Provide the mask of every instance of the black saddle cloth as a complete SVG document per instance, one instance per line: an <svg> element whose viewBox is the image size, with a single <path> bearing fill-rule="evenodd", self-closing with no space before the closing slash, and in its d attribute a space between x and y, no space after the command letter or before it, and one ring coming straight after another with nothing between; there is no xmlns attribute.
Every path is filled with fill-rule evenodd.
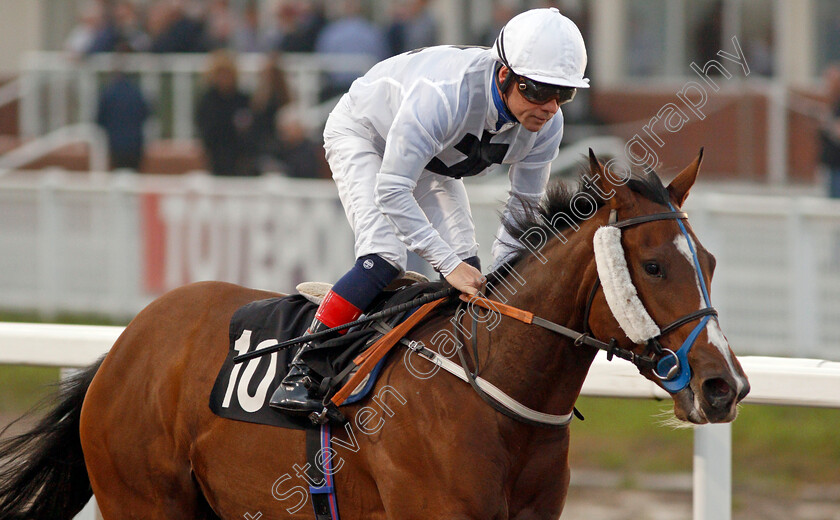
<svg viewBox="0 0 840 520"><path fill-rule="evenodd" d="M318 306L298 295L256 301L245 305L233 314L229 329L230 348L210 394L210 408L216 414L224 418L296 429L306 429L311 423L308 418L285 415L268 406L268 401L288 370L288 365L303 345L298 344L271 354L234 364L233 357L303 336L313 319ZM365 327L351 330L347 334L321 343L302 357L308 365L323 377L333 381L379 334L372 328ZM445 286L441 281L412 285L394 292L383 293L368 314L410 301L426 293L437 291ZM391 326L403 319L409 313L403 313L386 319Z"/></svg>

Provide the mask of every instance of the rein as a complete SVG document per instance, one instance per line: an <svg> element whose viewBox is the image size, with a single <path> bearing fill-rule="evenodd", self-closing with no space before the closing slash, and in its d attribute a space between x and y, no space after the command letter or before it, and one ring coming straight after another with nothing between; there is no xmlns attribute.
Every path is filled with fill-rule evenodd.
<svg viewBox="0 0 840 520"><path fill-rule="evenodd" d="M463 301L517 320L526 324L538 326L567 337L573 340L576 346L585 345L606 351L609 360L614 356L633 362L639 367L652 368L656 365L654 360L641 356L629 350L618 347L616 339L612 338L609 343L594 338L587 332L582 333L543 318L536 316L532 313L480 296L468 296L463 294L459 297Z"/></svg>
<svg viewBox="0 0 840 520"><path fill-rule="evenodd" d="M411 310L415 308L442 298L447 298L459 292L453 287L448 287L441 290L421 296L415 299L383 310L360 318L348 323L296 338L268 347L239 355L233 358L233 363L238 363L285 349L297 344L304 343L330 336L335 333L359 325L379 320L383 318Z"/></svg>
<svg viewBox="0 0 840 520"><path fill-rule="evenodd" d="M573 340L576 346L586 345L607 352L607 359L611 361L614 356L630 361L640 369L650 369L662 382L664 388L671 393L676 393L686 387L691 376L687 358L688 352L710 319L717 316L717 311L711 306L697 256L682 220L689 218L685 212L678 212L671 206L672 211L648 215L617 221L617 211L611 210L608 225L621 229L646 223L664 220L676 220L682 233L688 241L706 305L703 309L689 313L660 328L656 336L648 339L646 354L641 356L630 350L618 347L615 337L605 342L592 336L589 326L591 309L596 293L601 286L600 277L596 278L587 300L584 316L584 332L579 332L526 311L482 296L461 294L460 299L464 302L517 320L526 324L539 326ZM512 407L509 396L502 394L509 401L504 401L497 395L483 391L481 383L485 381L478 377L479 368L476 339L477 316L474 307L469 307L472 320L472 348L475 359L475 372L470 372L462 347L457 350L465 377L455 374L467 381L486 402L499 412L523 423L552 428L563 428L570 422L572 414L557 416L534 411L514 401ZM661 346L658 339L695 320L701 320L676 352ZM574 414L580 416L575 408Z"/></svg>

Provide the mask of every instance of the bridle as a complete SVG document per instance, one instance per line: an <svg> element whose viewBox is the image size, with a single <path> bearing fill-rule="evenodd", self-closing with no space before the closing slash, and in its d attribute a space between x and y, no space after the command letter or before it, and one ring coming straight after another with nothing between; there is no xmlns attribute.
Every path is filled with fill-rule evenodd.
<svg viewBox="0 0 840 520"><path fill-rule="evenodd" d="M659 334L648 339L645 353L641 355L618 346L616 338L611 338L607 343L592 336L589 324L593 302L601 284L600 277L597 277L588 297L584 313L584 329L582 333L521 310L481 297L461 298L480 307L512 317L524 322L542 327L572 339L577 346L585 345L606 351L608 361L615 356L630 361L640 369L648 369L661 380L664 388L672 394L679 392L687 386L691 376L690 368L687 357L697 338L710 319L717 316L717 311L711 305L697 255L687 231L682 221L688 218L687 213L675 210L673 206L669 204L672 211L634 217L618 221L616 209L611 210L608 225L620 229L627 228L651 222L667 220L676 220L689 245L705 304L704 308L687 314L660 328ZM675 351L663 347L660 339L684 325L698 320L700 321L684 341L680 348ZM472 315L474 324L476 316Z"/></svg>
<svg viewBox="0 0 840 520"><path fill-rule="evenodd" d="M669 204L672 211L630 218L617 222L617 210L611 210L608 225L619 229L623 229L650 222L665 220L676 220L692 254L694 264L706 307L687 314L660 328L659 334L647 340L646 354L641 356L633 354L619 356L631 361L641 369L646 368L651 369L652 373L663 382L665 389L674 394L686 387L690 378L690 369L687 359L688 353L711 317L718 315L716 309L711 306L703 275L695 249L682 221L688 218L687 213L677 211ZM660 339L681 327L696 320L701 320L676 352L661 345ZM591 334L589 323L591 308L596 294L601 285L600 277L597 277L588 297L584 315L584 334ZM610 360L615 352L608 351L607 355Z"/></svg>

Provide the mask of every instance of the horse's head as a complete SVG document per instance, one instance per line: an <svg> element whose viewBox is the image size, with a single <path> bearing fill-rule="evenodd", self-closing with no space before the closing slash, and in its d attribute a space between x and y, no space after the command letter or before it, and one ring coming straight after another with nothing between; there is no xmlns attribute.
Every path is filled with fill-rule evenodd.
<svg viewBox="0 0 840 520"><path fill-rule="evenodd" d="M694 162L687 167L665 189L654 173L628 180L617 179L599 163L590 150L590 170L598 189L611 198L594 218L603 226L595 233L594 242L598 275L603 289L594 294L589 322L593 333L598 338L617 338L619 346L654 361L641 368L642 374L670 392L674 400L676 418L698 424L731 421L737 416L737 403L746 396L750 388L747 378L721 330L708 293L716 260L698 241L680 208L694 183L702 160L702 150Z"/></svg>

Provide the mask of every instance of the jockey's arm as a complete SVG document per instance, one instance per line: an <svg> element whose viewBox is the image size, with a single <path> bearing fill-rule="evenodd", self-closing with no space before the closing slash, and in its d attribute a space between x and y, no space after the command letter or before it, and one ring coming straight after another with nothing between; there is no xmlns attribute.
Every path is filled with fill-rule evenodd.
<svg viewBox="0 0 840 520"><path fill-rule="evenodd" d="M524 214L531 208L536 208L544 196L550 172L550 163L539 165L528 165L520 163L511 166L509 172L511 186L502 216L501 224L491 250L493 261L490 268L491 273L509 258L520 245L520 237L512 237L505 228L504 223L514 221L515 216Z"/></svg>
<svg viewBox="0 0 840 520"><path fill-rule="evenodd" d="M558 156L559 147L563 134L563 123L562 112L558 112L551 122L552 128L557 128L552 132L547 132L540 136L535 146L527 156L521 162L511 165L509 169L510 189L497 236L491 250L493 259L490 269L491 273L507 260L520 245L519 237L513 237L505 230L504 223L513 221L515 215L521 215L527 210L526 206L537 207L544 196L550 175L550 163Z"/></svg>
<svg viewBox="0 0 840 520"><path fill-rule="evenodd" d="M425 167L432 158L442 151L443 143L458 123L450 103L437 85L419 81L407 95L396 115L386 138L386 144L380 171L377 176L375 200L379 209L392 223L399 237L409 249L428 261L440 273L446 277L462 262L450 245L445 242L429 221L414 197L413 192Z"/></svg>

